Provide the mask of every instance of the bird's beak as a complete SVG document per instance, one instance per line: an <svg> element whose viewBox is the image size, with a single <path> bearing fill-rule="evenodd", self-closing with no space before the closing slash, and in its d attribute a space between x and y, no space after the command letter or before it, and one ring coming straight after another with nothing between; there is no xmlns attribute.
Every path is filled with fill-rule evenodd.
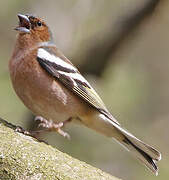
<svg viewBox="0 0 169 180"><path fill-rule="evenodd" d="M19 26L14 29L16 30L23 33L30 33L30 21L28 17L28 16L20 14L17 15L19 19Z"/></svg>

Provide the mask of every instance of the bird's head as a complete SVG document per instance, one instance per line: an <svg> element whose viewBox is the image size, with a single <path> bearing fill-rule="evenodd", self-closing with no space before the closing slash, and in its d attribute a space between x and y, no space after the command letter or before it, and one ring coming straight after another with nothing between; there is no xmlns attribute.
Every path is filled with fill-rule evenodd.
<svg viewBox="0 0 169 180"><path fill-rule="evenodd" d="M51 39L51 33L48 27L45 22L41 19L32 15L26 15L18 14L19 21L19 25L14 29L17 30L19 32L19 36L22 37L22 41L27 40L33 40L35 42L43 42L50 41Z"/></svg>

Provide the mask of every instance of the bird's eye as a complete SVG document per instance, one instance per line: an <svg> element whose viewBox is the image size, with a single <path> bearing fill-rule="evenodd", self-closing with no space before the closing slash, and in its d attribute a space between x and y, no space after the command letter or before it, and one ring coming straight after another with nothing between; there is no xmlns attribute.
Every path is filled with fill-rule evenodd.
<svg viewBox="0 0 169 180"><path fill-rule="evenodd" d="M37 23L38 26L42 26L42 24L39 20Z"/></svg>

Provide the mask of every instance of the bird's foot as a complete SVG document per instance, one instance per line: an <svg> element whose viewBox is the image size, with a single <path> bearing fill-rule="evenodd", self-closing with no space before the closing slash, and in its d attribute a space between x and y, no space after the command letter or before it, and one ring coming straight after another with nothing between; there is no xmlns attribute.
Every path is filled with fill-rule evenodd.
<svg viewBox="0 0 169 180"><path fill-rule="evenodd" d="M55 131L57 132L64 137L68 139L70 139L70 135L62 130L61 128L63 128L66 123L71 121L71 119L69 119L65 121L59 123L55 123L51 120L47 120L44 118L40 116L36 116L35 119L35 121L40 121L39 125L38 126L38 127L42 127L46 129L40 131Z"/></svg>
<svg viewBox="0 0 169 180"><path fill-rule="evenodd" d="M40 142L45 142L43 143L49 144L47 142L39 138L38 136L42 131L43 130L35 131L28 131L19 126L17 126L15 130L17 132L21 133L25 135L30 136L36 139Z"/></svg>
<svg viewBox="0 0 169 180"><path fill-rule="evenodd" d="M15 130L15 131L26 135L30 135L31 137L31 133L28 131L19 126L17 126Z"/></svg>

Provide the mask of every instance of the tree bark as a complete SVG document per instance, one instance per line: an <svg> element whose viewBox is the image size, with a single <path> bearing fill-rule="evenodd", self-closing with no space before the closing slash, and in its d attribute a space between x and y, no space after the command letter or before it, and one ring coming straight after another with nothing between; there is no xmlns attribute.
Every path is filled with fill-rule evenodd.
<svg viewBox="0 0 169 180"><path fill-rule="evenodd" d="M0 148L0 179L6 180L10 179L11 180L23 180L21 179L28 180L67 180L118 180L118 179L98 169L76 159L71 157L68 155L59 151L51 146L37 140L30 136L27 136L21 133L15 132L16 126L13 125L0 118L0 143L1 141Z"/></svg>

